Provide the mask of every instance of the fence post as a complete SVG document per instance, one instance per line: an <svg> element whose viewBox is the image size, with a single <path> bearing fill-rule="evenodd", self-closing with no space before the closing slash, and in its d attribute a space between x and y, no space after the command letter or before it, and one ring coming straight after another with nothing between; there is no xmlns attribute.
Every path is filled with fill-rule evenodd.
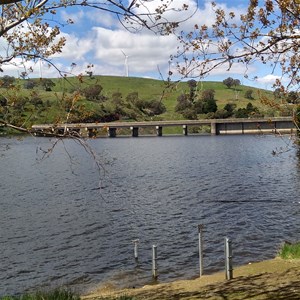
<svg viewBox="0 0 300 300"><path fill-rule="evenodd" d="M201 277L203 274L203 232L204 226L203 224L199 224L198 227L199 246L199 276Z"/></svg>
<svg viewBox="0 0 300 300"><path fill-rule="evenodd" d="M134 257L137 262L138 258L138 247L139 239L134 240L132 241L134 244Z"/></svg>
<svg viewBox="0 0 300 300"><path fill-rule="evenodd" d="M155 280L157 280L158 276L157 258L157 247L158 246L154 245L152 247L152 275Z"/></svg>
<svg viewBox="0 0 300 300"><path fill-rule="evenodd" d="M231 280L233 277L232 259L232 244L231 240L226 237L225 238L225 272L226 278L227 280Z"/></svg>

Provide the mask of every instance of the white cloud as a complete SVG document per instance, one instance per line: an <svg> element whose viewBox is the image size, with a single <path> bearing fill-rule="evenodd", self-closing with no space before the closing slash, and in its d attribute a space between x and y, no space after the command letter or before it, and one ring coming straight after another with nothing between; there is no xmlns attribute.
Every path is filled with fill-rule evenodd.
<svg viewBox="0 0 300 300"><path fill-rule="evenodd" d="M94 73L101 75L124 75L124 57L122 51L128 55L129 75L136 76L159 77L158 66L165 77L168 69L170 55L176 54L178 43L176 36L171 35L167 36L155 35L151 31L143 30L137 34L133 34L123 28L113 14L107 12L94 10L70 9L72 10L62 10L60 15L64 21L70 18L74 20L77 24L64 27L68 32L62 32L60 35L66 38L66 45L61 53L53 56L53 61L61 70L69 71L71 62L78 64L73 70L74 74L85 73L87 64L91 63L94 64ZM196 1L192 0L175 0L170 2L173 8L165 13L164 17L171 21L188 20L180 25L180 30L191 31L196 23L211 25L214 19L214 13L211 7L211 1L204 1L200 9L192 16L196 9ZM231 70L227 73L227 66L222 67L213 71L210 76L230 76L230 74L238 74L243 75L245 71L240 65L234 65ZM54 68L49 68L43 63L42 72L44 77L57 77L58 75ZM237 16L243 12L241 6L234 6L231 10L224 4L220 4L225 11L235 10ZM154 0L147 3L147 7L152 11L163 2L159 0ZM178 9L182 8L183 3L190 5L188 11L178 12ZM35 70L32 76L39 77L39 71L38 66L33 64ZM6 66L6 72L13 72ZM142 12L143 7L139 7L139 12ZM232 0L232 7L235 0Z"/></svg>
<svg viewBox="0 0 300 300"><path fill-rule="evenodd" d="M281 79L281 77L276 75L270 74L267 75L262 77L257 78L257 82L261 84L274 84L276 80L277 79Z"/></svg>
<svg viewBox="0 0 300 300"><path fill-rule="evenodd" d="M124 56L122 50L128 57L128 63L131 74L133 73L152 72L157 72L157 67L158 65L163 67L168 65L169 56L175 52L177 41L175 36L160 36L144 34L132 34L127 31L121 30L116 30L114 31L97 27L93 29L96 31L95 48L95 57L99 60L106 64L124 69Z"/></svg>
<svg viewBox="0 0 300 300"><path fill-rule="evenodd" d="M86 16L90 22L97 25L102 27L111 29L116 28L120 28L121 26L119 22L112 13L104 11L101 11L101 13L97 10L89 10L86 14Z"/></svg>
<svg viewBox="0 0 300 300"><path fill-rule="evenodd" d="M66 40L66 44L63 49L62 53L58 53L52 57L64 58L76 62L76 61L84 59L88 52L90 52L93 48L93 37L91 36L80 37L75 35L75 33L73 34L63 33L58 37L64 37Z"/></svg>

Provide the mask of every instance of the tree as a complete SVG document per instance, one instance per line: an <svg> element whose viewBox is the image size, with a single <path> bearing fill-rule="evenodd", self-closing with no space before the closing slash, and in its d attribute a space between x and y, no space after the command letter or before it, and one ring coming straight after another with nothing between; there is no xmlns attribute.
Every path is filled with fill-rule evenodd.
<svg viewBox="0 0 300 300"><path fill-rule="evenodd" d="M251 89L247 89L249 90L246 90L245 94L245 98L249 99L250 100L254 99L253 98L253 90Z"/></svg>
<svg viewBox="0 0 300 300"><path fill-rule="evenodd" d="M227 88L231 88L234 84L234 79L231 77L226 78L224 81L223 79L223 84L227 86Z"/></svg>
<svg viewBox="0 0 300 300"><path fill-rule="evenodd" d="M224 107L224 110L227 112L226 117L231 117L234 113L235 108L236 110L236 104L231 103L227 103Z"/></svg>
<svg viewBox="0 0 300 300"><path fill-rule="evenodd" d="M233 84L233 85L235 88L236 90L236 87L240 85L241 83L239 79L234 79Z"/></svg>
<svg viewBox="0 0 300 300"><path fill-rule="evenodd" d="M203 101L214 100L215 100L214 95L215 97L215 90L211 89L206 89L208 90L203 90L202 93L201 98Z"/></svg>
<svg viewBox="0 0 300 300"><path fill-rule="evenodd" d="M189 96L189 100L193 103L195 100L196 93L197 83L196 81L192 79L193 80L190 80L187 82L190 89Z"/></svg>
<svg viewBox="0 0 300 300"><path fill-rule="evenodd" d="M171 58L176 59L179 72L185 77L192 76L202 78L209 74L215 69L222 67L228 70L232 69L236 65L243 65L245 68L245 77L249 77L247 71L251 65L257 62L270 68L271 73L280 72L281 76L285 78L286 82L278 78L274 81L274 86L284 89L294 88L299 89L300 77L299 66L300 58L299 54L300 48L300 37L299 33L300 25L300 16L299 1L291 0L267 0L263 1L251 0L245 13L237 15L232 11L226 12L222 6L218 6L215 2L212 2L212 7L214 11L215 17L213 22L209 24L195 24L193 28L188 32L181 32L179 37L180 44L177 55Z"/></svg>
<svg viewBox="0 0 300 300"><path fill-rule="evenodd" d="M85 88L83 92L87 100L100 100L100 95L103 89L103 87L101 85L97 84L93 85L92 85Z"/></svg>

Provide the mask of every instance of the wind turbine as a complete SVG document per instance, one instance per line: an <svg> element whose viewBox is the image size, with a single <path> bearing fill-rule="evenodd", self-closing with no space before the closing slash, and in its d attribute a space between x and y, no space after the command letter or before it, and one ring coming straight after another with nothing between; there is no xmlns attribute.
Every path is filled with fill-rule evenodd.
<svg viewBox="0 0 300 300"><path fill-rule="evenodd" d="M40 57L39 59L39 74L41 80L42 78L42 62Z"/></svg>
<svg viewBox="0 0 300 300"><path fill-rule="evenodd" d="M125 76L128 77L129 77L129 72L128 61L128 57L130 56L126 55L121 49L121 51L123 54L125 58L124 64L125 68Z"/></svg>

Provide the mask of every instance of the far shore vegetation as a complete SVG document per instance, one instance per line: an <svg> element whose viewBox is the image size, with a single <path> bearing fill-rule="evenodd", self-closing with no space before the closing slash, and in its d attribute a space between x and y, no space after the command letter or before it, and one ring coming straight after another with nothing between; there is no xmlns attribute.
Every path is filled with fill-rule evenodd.
<svg viewBox="0 0 300 300"><path fill-rule="evenodd" d="M105 76L88 76L53 79L46 78L20 79L5 75L0 78L0 134L7 133L4 124L12 124L29 130L33 124L82 123L91 123L117 121L155 121L189 119L253 118L291 116L300 102L300 98L297 92L291 92L284 94L278 89L273 91L263 90L241 84L239 80L228 77L221 82L200 81L190 80L185 82L173 83L144 78Z"/></svg>

